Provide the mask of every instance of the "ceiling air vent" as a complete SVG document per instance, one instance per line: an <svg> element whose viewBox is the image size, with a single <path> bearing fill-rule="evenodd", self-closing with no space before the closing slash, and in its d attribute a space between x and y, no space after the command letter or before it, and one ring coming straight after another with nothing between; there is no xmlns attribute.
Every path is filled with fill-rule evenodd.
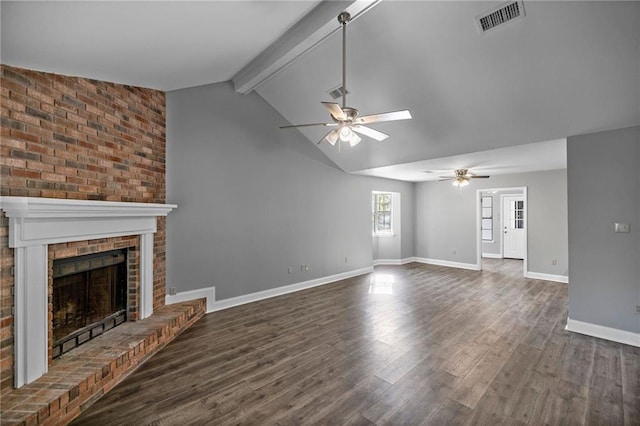
<svg viewBox="0 0 640 426"><path fill-rule="evenodd" d="M481 34L507 22L523 17L524 17L525 13L522 1L512 1L505 3L490 11L476 17L476 21Z"/></svg>
<svg viewBox="0 0 640 426"><path fill-rule="evenodd" d="M345 93L345 90L343 86L342 85L340 86L335 88L328 91L328 93L333 99L337 99L342 97ZM346 93L348 94L349 92L347 91Z"/></svg>

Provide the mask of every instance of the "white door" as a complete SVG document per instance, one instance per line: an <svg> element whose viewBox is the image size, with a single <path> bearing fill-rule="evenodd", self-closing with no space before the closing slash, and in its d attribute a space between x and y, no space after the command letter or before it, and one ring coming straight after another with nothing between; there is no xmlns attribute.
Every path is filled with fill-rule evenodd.
<svg viewBox="0 0 640 426"><path fill-rule="evenodd" d="M502 200L503 244L503 257L507 258L524 259L525 247L524 247L526 227L525 219L524 197L521 195L503 195Z"/></svg>

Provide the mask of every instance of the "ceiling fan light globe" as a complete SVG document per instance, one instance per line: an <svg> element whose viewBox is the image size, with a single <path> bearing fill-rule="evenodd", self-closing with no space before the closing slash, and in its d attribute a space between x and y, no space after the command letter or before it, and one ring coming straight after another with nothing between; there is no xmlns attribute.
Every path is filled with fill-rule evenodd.
<svg viewBox="0 0 640 426"><path fill-rule="evenodd" d="M360 143L361 139L358 135L352 132L352 136L349 140L350 146L353 147Z"/></svg>
<svg viewBox="0 0 640 426"><path fill-rule="evenodd" d="M341 141L344 142L350 141L353 137L354 134L350 127L346 126L345 126L340 129L340 131L339 136Z"/></svg>

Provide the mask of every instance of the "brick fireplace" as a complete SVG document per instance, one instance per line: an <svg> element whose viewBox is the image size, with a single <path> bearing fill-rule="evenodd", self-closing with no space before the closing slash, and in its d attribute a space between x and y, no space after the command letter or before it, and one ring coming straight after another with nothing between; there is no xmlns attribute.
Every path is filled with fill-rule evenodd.
<svg viewBox="0 0 640 426"><path fill-rule="evenodd" d="M176 205L148 203L122 203L86 200L76 200L30 197L0 197L0 206L9 220L9 247L14 248L14 332L15 340L14 373L15 387L20 387L41 377L46 373L53 357L52 317L52 287L53 262L58 252L76 255L84 247L95 246L89 251L104 252L116 246L119 238L122 243L128 245L137 240L140 254L134 268L139 270L132 294L136 296L128 308L132 314L132 319L149 317L153 311L154 259L153 251L157 217L167 215ZM77 249L69 245L77 242L81 243ZM67 251L61 250L60 244L67 246Z"/></svg>
<svg viewBox="0 0 640 426"><path fill-rule="evenodd" d="M28 197L32 207L52 199L69 202L66 215L77 213L90 204L116 206L121 204L134 205L164 205L166 194L165 171L165 94L160 91L0 65L1 138L0 143L0 195L6 197ZM16 237L10 227L11 216L24 213L7 213L3 207L0 213L0 395L8 394L20 380L13 373L21 362L14 357L22 343L14 339L14 328L18 326L20 311L19 300L25 290L19 282L25 254L47 263L41 268L27 270L28 274L40 274L38 281L47 284L37 302L44 305L40 319L43 331L39 339L46 342L45 351L29 352L45 370L52 366L49 313L52 260L128 247L137 259L149 258L153 266L152 277L145 299L142 293L132 295L135 300L127 303L133 317L159 309L164 305L166 280L165 261L165 213L148 215L147 222L152 223L156 232L130 228L126 234L112 229L113 233L96 233L60 240L48 240L46 244L11 246L10 239ZM144 267L137 267L138 280L145 274ZM120 212L126 217L135 222L142 219ZM57 223L50 228L61 230Z"/></svg>

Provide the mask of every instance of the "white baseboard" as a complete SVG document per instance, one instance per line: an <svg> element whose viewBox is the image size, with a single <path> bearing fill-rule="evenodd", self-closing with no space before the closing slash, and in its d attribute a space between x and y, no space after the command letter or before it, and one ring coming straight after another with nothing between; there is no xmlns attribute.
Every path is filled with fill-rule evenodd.
<svg viewBox="0 0 640 426"><path fill-rule="evenodd" d="M174 295L165 295L165 304L169 305L172 304L196 299L206 297L206 305L207 313L211 312L215 304L215 287L207 287L198 289L181 292Z"/></svg>
<svg viewBox="0 0 640 426"><path fill-rule="evenodd" d="M456 262L436 259L424 258L418 257L414 257L413 261L426 264L464 269L471 270L479 271L480 269L479 265L467 263Z"/></svg>
<svg viewBox="0 0 640 426"><path fill-rule="evenodd" d="M482 253L481 257L482 256L484 258L492 258L501 259L503 258L501 254L497 253Z"/></svg>
<svg viewBox="0 0 640 426"><path fill-rule="evenodd" d="M527 278L559 282L564 283L568 283L568 276L562 275L557 275L542 273L527 271L524 276Z"/></svg>
<svg viewBox="0 0 640 426"><path fill-rule="evenodd" d="M372 262L373 266L384 265L402 265L413 262L415 258L411 257L410 258L398 259L377 259Z"/></svg>
<svg viewBox="0 0 640 426"><path fill-rule="evenodd" d="M216 301L213 308L207 312L217 311L249 303L298 291L322 285L357 276L373 272L373 266L359 269L319 278L303 282L288 285L258 292L248 294L227 299Z"/></svg>
<svg viewBox="0 0 640 426"><path fill-rule="evenodd" d="M591 336L637 347L640 347L640 333L636 333L585 322L574 320L568 317L565 330Z"/></svg>

